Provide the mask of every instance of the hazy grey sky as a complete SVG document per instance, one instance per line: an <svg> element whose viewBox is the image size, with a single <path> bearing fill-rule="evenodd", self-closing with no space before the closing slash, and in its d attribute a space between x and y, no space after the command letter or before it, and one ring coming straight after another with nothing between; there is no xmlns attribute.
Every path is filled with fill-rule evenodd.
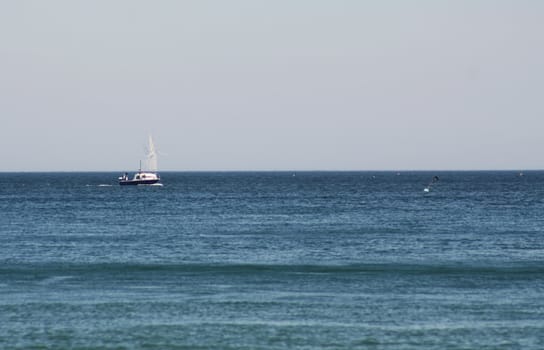
<svg viewBox="0 0 544 350"><path fill-rule="evenodd" d="M157 148L165 154L159 157L160 170L245 170L490 169L544 169L544 1L513 0L389 1L340 0L118 1L48 1L0 0L0 171L70 170L131 170L137 168L148 134L153 134Z"/></svg>

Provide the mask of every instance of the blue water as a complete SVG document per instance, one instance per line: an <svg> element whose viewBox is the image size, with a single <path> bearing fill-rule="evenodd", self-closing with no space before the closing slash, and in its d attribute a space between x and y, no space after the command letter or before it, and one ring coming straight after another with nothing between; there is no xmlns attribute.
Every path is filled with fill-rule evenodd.
<svg viewBox="0 0 544 350"><path fill-rule="evenodd" d="M121 187L116 184L117 173L0 173L0 349L544 349L544 172L526 172L522 178L513 172L299 172L228 173L162 173L164 186ZM435 174L441 177L428 194L422 191Z"/></svg>

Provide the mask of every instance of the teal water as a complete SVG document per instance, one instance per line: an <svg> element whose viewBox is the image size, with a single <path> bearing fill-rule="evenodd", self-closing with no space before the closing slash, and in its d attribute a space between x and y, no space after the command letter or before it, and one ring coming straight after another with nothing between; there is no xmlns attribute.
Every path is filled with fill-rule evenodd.
<svg viewBox="0 0 544 350"><path fill-rule="evenodd" d="M544 349L544 172L526 172L522 178L513 172L324 172L228 173L161 173L164 186L122 187L115 184L117 173L0 173L0 349ZM428 194L422 191L435 174L441 177Z"/></svg>

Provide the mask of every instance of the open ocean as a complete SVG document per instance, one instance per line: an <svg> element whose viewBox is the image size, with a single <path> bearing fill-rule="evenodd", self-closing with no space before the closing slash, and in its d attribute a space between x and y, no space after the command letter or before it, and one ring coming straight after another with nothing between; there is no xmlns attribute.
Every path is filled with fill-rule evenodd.
<svg viewBox="0 0 544 350"><path fill-rule="evenodd" d="M0 173L0 349L446 349L544 349L544 171L530 171L521 176L516 172L293 172L161 172L163 186L119 187L116 180L120 173ZM427 194L423 190L436 174L440 177Z"/></svg>

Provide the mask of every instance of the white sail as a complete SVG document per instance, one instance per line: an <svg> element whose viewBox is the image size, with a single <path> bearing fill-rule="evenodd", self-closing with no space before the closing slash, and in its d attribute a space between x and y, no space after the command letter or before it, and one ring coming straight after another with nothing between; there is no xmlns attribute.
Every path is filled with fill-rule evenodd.
<svg viewBox="0 0 544 350"><path fill-rule="evenodd" d="M157 172L158 170L157 157L157 153L151 136L149 136L147 153L146 156L146 171Z"/></svg>

